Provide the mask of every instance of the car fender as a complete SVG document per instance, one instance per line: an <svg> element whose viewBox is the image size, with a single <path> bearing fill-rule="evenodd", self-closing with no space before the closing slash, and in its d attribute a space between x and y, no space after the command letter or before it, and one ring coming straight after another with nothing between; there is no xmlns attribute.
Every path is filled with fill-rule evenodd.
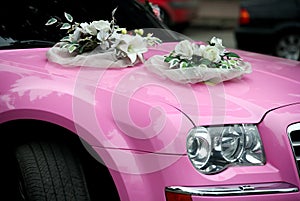
<svg viewBox="0 0 300 201"><path fill-rule="evenodd" d="M277 33L282 33L288 31L294 33L300 33L300 22L294 21L289 21L291 22L286 22L278 24L274 27L274 32Z"/></svg>

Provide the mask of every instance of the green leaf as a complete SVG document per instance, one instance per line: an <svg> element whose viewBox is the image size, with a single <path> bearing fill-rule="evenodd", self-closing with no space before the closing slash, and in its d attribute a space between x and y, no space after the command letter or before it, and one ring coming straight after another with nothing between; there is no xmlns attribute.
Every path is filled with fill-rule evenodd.
<svg viewBox="0 0 300 201"><path fill-rule="evenodd" d="M67 29L70 29L71 27L72 26L68 23L63 23L63 24L60 29L65 29L63 30Z"/></svg>
<svg viewBox="0 0 300 201"><path fill-rule="evenodd" d="M63 37L60 41L64 42L68 42L71 43L72 41L71 37L70 36L67 36Z"/></svg>
<svg viewBox="0 0 300 201"><path fill-rule="evenodd" d="M62 48L67 48L67 50L70 45L71 44L69 44L66 44L62 45Z"/></svg>
<svg viewBox="0 0 300 201"><path fill-rule="evenodd" d="M73 17L69 14L65 12L64 11L64 15L66 19L70 22L73 22Z"/></svg>
<svg viewBox="0 0 300 201"><path fill-rule="evenodd" d="M175 58L174 58L169 61L170 65L170 69L171 68L177 65L180 61L179 59Z"/></svg>
<svg viewBox="0 0 300 201"><path fill-rule="evenodd" d="M200 64L204 64L208 66L211 65L212 62L208 59L204 58L202 58L199 63Z"/></svg>
<svg viewBox="0 0 300 201"><path fill-rule="evenodd" d="M57 19L56 18L52 18L48 20L45 25L48 25L46 26L51 25L52 25L56 23L57 21Z"/></svg>
<svg viewBox="0 0 300 201"><path fill-rule="evenodd" d="M186 67L194 67L193 63L189 62L188 61L188 66Z"/></svg>
<svg viewBox="0 0 300 201"><path fill-rule="evenodd" d="M241 57L237 54L232 52L227 52L229 53L225 53L225 56L230 57L240 58Z"/></svg>
<svg viewBox="0 0 300 201"><path fill-rule="evenodd" d="M74 52L77 48L77 44L72 44L68 46L68 50L69 52L70 53Z"/></svg>
<svg viewBox="0 0 300 201"><path fill-rule="evenodd" d="M174 57L167 56L166 58L165 56L164 62L165 62L169 63L173 58L174 60Z"/></svg>
<svg viewBox="0 0 300 201"><path fill-rule="evenodd" d="M186 62L181 62L180 64L180 68L187 68L188 67L188 63Z"/></svg>

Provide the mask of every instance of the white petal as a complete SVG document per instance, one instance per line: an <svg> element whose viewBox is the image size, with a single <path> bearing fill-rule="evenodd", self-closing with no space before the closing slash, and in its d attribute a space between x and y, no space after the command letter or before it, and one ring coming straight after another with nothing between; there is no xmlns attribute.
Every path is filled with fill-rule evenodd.
<svg viewBox="0 0 300 201"><path fill-rule="evenodd" d="M138 53L137 55L139 59L143 64L144 62L144 58L142 53Z"/></svg>
<svg viewBox="0 0 300 201"><path fill-rule="evenodd" d="M127 55L131 62L131 63L135 63L135 62L137 58L137 54L135 53L128 53Z"/></svg>

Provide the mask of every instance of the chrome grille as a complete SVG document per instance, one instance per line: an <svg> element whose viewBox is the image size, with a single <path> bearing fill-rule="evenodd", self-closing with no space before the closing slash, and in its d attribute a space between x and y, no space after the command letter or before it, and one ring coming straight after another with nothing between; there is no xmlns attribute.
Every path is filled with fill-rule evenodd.
<svg viewBox="0 0 300 201"><path fill-rule="evenodd" d="M296 123L289 126L287 131L290 139L294 154L296 162L298 169L299 176L300 174L300 141L300 123Z"/></svg>

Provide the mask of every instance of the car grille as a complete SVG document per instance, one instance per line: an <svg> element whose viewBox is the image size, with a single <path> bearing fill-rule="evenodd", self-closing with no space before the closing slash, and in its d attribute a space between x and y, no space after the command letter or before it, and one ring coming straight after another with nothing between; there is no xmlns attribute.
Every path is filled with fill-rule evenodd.
<svg viewBox="0 0 300 201"><path fill-rule="evenodd" d="M287 131L290 139L294 154L294 155L298 169L299 176L300 174L300 141L300 123L296 123L289 126Z"/></svg>

